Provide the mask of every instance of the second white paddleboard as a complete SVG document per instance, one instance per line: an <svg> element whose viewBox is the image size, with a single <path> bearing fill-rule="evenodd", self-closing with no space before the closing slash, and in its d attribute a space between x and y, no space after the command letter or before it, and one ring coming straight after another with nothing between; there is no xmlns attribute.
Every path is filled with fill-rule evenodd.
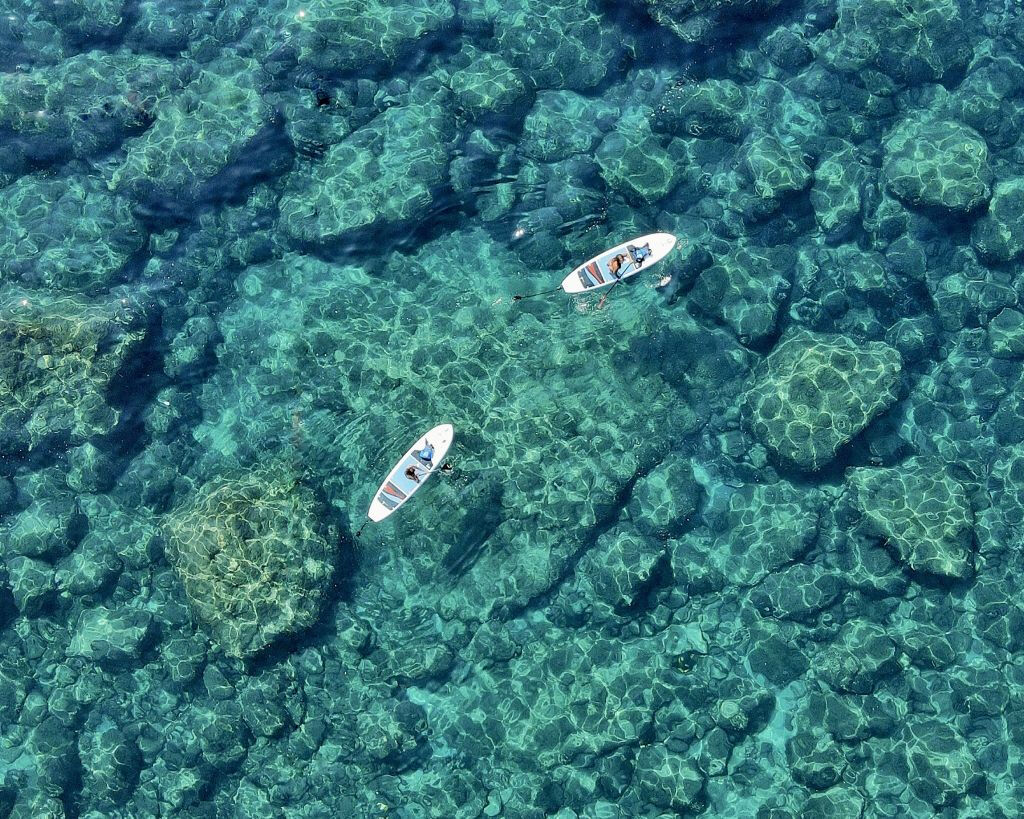
<svg viewBox="0 0 1024 819"><path fill-rule="evenodd" d="M370 521L379 522L404 505L442 463L454 437L454 430L452 424L441 424L433 428L417 440L391 470L377 491L368 511ZM428 461L419 456L428 443L433 447L433 457ZM410 476L410 469L415 477Z"/></svg>

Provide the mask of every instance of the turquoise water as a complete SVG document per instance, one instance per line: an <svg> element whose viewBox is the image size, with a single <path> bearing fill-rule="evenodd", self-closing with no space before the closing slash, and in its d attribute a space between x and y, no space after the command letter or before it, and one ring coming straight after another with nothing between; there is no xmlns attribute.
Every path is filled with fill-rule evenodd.
<svg viewBox="0 0 1024 819"><path fill-rule="evenodd" d="M406 2L0 0L0 817L168 817L623 819L634 817L1019 817L1024 799L1024 598L1020 596L1024 462L1024 142L1024 17L1018 4L964 0L410 0ZM394 516L357 534L383 475L424 430L452 422L451 474L436 475ZM664 262L601 296L569 297L556 286L575 265L615 244L656 230L676 233L680 244Z"/></svg>

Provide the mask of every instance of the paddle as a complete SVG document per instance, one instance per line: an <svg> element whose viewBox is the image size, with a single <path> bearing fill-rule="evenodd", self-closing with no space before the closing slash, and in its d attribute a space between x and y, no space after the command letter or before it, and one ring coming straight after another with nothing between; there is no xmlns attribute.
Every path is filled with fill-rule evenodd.
<svg viewBox="0 0 1024 819"><path fill-rule="evenodd" d="M623 281L625 277L624 274L628 267L635 263L631 260L626 266L626 267L611 286L605 293L599 302L596 308L597 310L601 309L613 290L617 287L619 283Z"/></svg>

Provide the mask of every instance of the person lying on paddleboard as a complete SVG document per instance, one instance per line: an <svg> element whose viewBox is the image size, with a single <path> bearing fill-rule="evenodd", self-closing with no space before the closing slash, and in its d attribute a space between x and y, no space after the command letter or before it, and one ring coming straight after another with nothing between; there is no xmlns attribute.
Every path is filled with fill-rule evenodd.
<svg viewBox="0 0 1024 819"><path fill-rule="evenodd" d="M640 268L645 260L651 256L652 252L649 243L639 247L632 245L628 245L627 249L638 270Z"/></svg>
<svg viewBox="0 0 1024 819"><path fill-rule="evenodd" d="M417 457L425 464L432 469L433 465L434 447L426 440L424 446L417 454Z"/></svg>

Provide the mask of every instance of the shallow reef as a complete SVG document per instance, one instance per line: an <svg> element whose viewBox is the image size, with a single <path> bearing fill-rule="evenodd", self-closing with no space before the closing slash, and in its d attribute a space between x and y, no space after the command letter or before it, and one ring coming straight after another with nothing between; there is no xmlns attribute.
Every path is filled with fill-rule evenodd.
<svg viewBox="0 0 1024 819"><path fill-rule="evenodd" d="M507 819L1019 817L1024 799L1024 489L1024 142L1024 15L1016 3L973 0L405 0L0 1L0 818L281 817ZM455 424L450 474L436 476L398 515L358 532L380 478L419 433L440 421ZM573 265L624 239L660 230L679 236L673 255L600 298L550 292Z"/></svg>

